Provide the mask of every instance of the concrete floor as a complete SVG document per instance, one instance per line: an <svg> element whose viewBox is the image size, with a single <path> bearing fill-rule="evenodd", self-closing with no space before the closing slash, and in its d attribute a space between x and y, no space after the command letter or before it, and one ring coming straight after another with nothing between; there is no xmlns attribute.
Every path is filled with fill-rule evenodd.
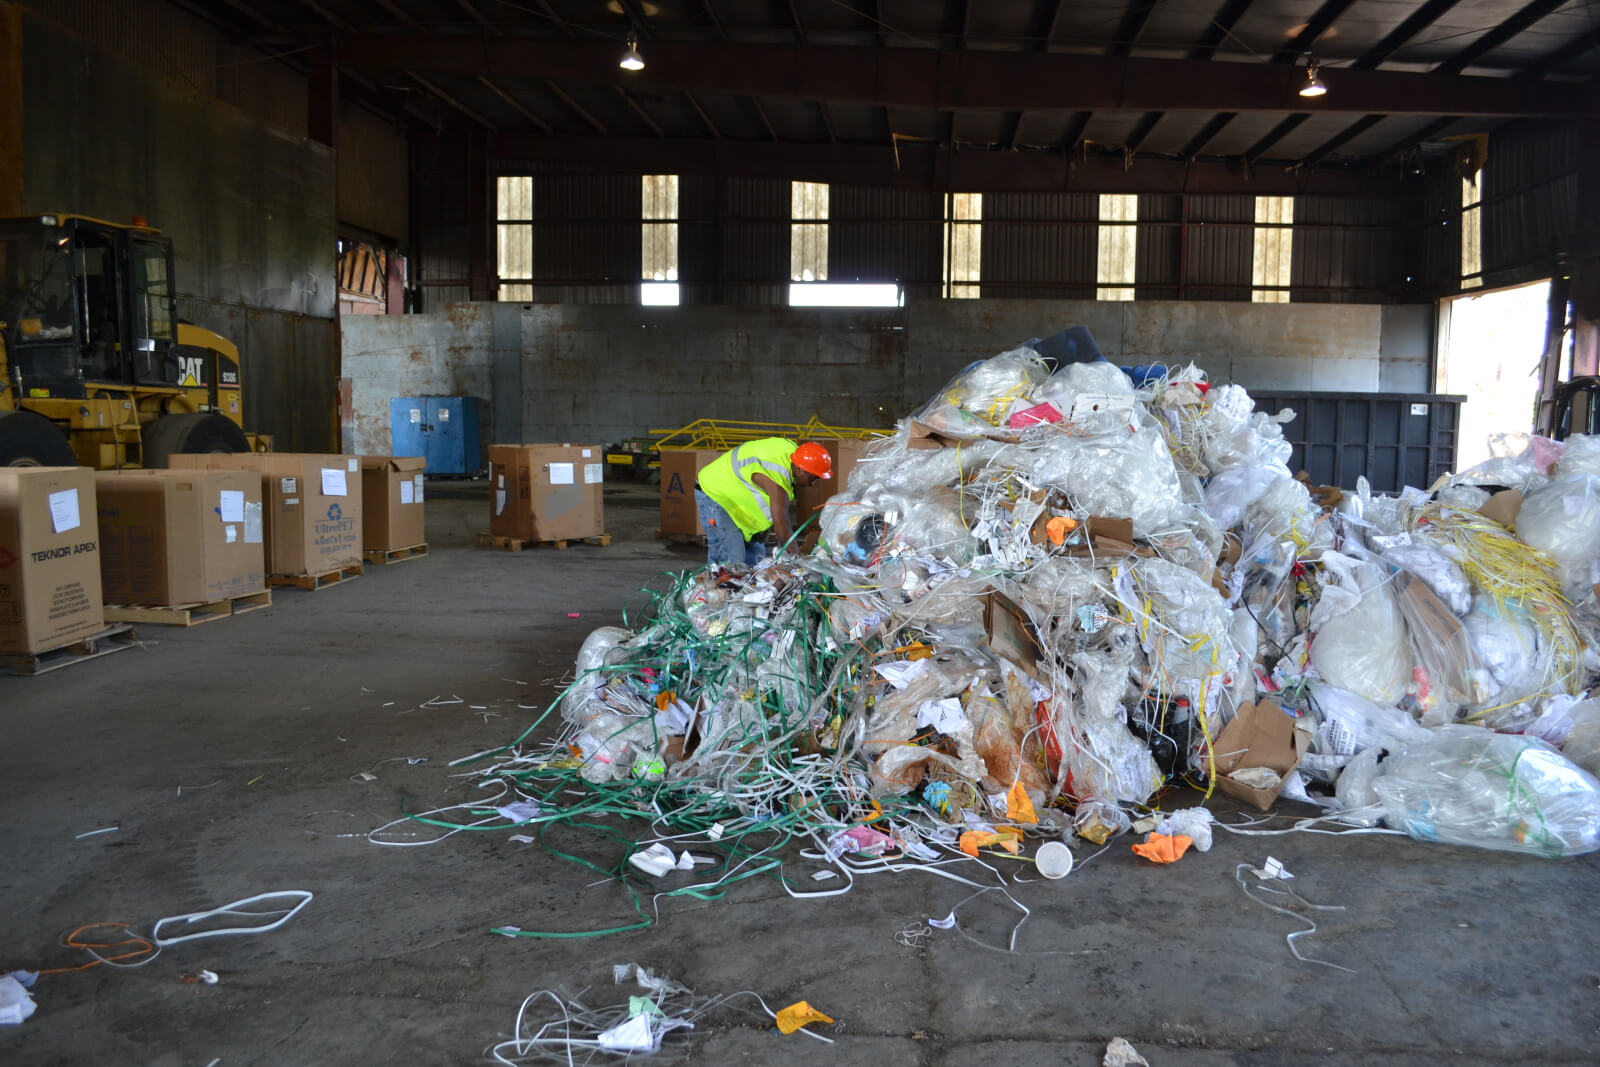
<svg viewBox="0 0 1600 1067"><path fill-rule="evenodd" d="M381 848L353 836L411 810L464 798L445 761L513 738L546 701L590 628L616 623L631 594L661 571L696 565L696 553L655 542L654 491L626 485L607 491L612 545L510 555L471 545L485 514L482 486L442 484L429 488L430 559L370 570L360 581L316 593L281 590L272 609L188 630L144 629L147 646L36 678L1 677L1 969L80 963L57 939L82 923L116 919L136 926L273 889L311 889L317 899L294 921L267 935L177 945L140 970L95 969L41 979L34 1018L0 1033L0 1061L19 1064L473 1064L511 1026L522 998L540 988L592 989L595 1002L614 1003L630 990L611 985L610 965L634 960L708 995L755 989L775 1008L803 998L837 1019L830 1047L726 1011L662 1051L656 1062L871 1065L1097 1065L1108 1038L1127 1036L1154 1065L1290 1064L1593 1063L1600 1059L1600 939L1591 912L1600 859L1555 862L1371 836L1246 838L1219 832L1215 849L1160 868L1131 856L1126 837L1061 882L1020 885L1013 892L1032 912L1013 954L1002 950L1017 914L991 893L960 908L961 930L938 931L919 949L895 942L902 927L944 915L971 890L928 875L877 876L837 900L792 902L772 879L742 881L722 901L665 900L655 929L596 939L532 942L491 935L492 925L575 930L627 922L632 914L618 886L500 832L457 836L426 849ZM1320 913L1321 932L1298 942L1305 953L1354 969L1355 975L1294 960L1284 938L1299 925L1243 898L1234 867L1279 856L1306 898L1346 909ZM612 847L574 838L563 843L612 865ZM221 975L215 987L181 981L203 967ZM115 824L118 831L76 841L75 834ZM411 711L432 697L465 703Z"/></svg>

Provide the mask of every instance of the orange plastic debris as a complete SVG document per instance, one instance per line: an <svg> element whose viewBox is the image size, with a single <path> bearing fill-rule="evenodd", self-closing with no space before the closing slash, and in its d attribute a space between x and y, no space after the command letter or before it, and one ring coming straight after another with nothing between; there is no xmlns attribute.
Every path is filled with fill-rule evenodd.
<svg viewBox="0 0 1600 1067"><path fill-rule="evenodd" d="M1162 864L1175 862L1180 859L1193 842L1191 838L1185 835L1165 835L1151 832L1144 843L1132 845L1132 850L1137 854L1153 862Z"/></svg>
<svg viewBox="0 0 1600 1067"><path fill-rule="evenodd" d="M801 1001L782 1009L776 1014L777 1026L782 1034L789 1035L810 1023L817 1022L833 1023L834 1019L814 1008L805 1001Z"/></svg>
<svg viewBox="0 0 1600 1067"><path fill-rule="evenodd" d="M1035 824L1038 820L1031 801L1019 780L1013 784L1007 795L1007 812L1008 818L1015 822Z"/></svg>
<svg viewBox="0 0 1600 1067"><path fill-rule="evenodd" d="M1064 544L1067 535L1077 527L1077 520L1070 517L1058 516L1050 518L1046 525L1046 534L1052 544L1059 546Z"/></svg>

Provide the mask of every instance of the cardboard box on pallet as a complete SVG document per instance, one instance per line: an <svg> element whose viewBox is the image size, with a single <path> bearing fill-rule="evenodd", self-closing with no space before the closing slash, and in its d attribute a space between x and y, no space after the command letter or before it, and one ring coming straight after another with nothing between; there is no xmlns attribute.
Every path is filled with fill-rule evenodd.
<svg viewBox="0 0 1600 1067"><path fill-rule="evenodd" d="M265 516L264 535L268 576L302 577L323 574L362 564L362 496L359 481L360 462L356 456L284 453L257 453L249 454L173 455L169 464L176 469L249 470L261 477Z"/></svg>
<svg viewBox="0 0 1600 1067"><path fill-rule="evenodd" d="M826 449L833 463L832 477L808 487L796 487L795 518L797 528L810 518L814 519L802 535L802 550L808 552L819 541L822 518L822 510L828 499L841 492L852 469L874 441L858 439L820 438L815 441Z"/></svg>
<svg viewBox="0 0 1600 1067"><path fill-rule="evenodd" d="M0 653L31 654L59 648L104 630L94 472L88 468L0 468Z"/></svg>
<svg viewBox="0 0 1600 1067"><path fill-rule="evenodd" d="M361 468L362 521L362 547L367 552L386 552L418 546L426 541L424 526L424 481L425 457L361 456L359 460Z"/></svg>
<svg viewBox="0 0 1600 1067"><path fill-rule="evenodd" d="M495 536L524 541L574 540L603 534L603 453L600 446L559 444L490 445L490 531Z"/></svg>
<svg viewBox="0 0 1600 1067"><path fill-rule="evenodd" d="M101 541L100 565L105 601L121 605L168 606L210 602L260 592L266 588L262 479L251 471L180 470L101 471L94 476Z"/></svg>
<svg viewBox="0 0 1600 1067"><path fill-rule="evenodd" d="M698 472L722 453L717 449L664 449L660 454L660 531L665 534L697 535L702 533L698 515L695 495L696 479Z"/></svg>

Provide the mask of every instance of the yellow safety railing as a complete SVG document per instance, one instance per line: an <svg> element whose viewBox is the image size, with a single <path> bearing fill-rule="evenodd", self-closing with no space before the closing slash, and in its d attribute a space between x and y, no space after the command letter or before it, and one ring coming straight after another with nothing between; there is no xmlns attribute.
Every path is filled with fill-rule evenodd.
<svg viewBox="0 0 1600 1067"><path fill-rule="evenodd" d="M768 437L782 437L794 440L804 440L820 438L869 439L891 434L889 429L837 426L825 424L815 414L804 424L713 419L699 419L681 428L670 430L653 429L648 432L657 439L652 444L659 450L715 449L727 451L741 442Z"/></svg>

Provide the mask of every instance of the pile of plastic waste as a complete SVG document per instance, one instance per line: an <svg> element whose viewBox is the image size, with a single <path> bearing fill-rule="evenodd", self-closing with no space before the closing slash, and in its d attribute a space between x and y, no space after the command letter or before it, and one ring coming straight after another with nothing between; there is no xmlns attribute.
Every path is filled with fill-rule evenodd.
<svg viewBox="0 0 1600 1067"><path fill-rule="evenodd" d="M1284 800L1315 806L1298 814L1403 830L1417 838L1563 857L1600 848L1600 694L1586 695L1600 661L1600 438L1501 440L1490 463L1397 496L1319 489L1294 476L1281 427L1293 414L1260 412L1242 387L1210 384L1194 365L1133 377L1096 356L1064 363L1025 345L968 367L871 449L823 511L815 550L785 552L753 569L712 567L681 576L633 626L592 632L559 704L559 738L498 749L485 773L544 805L535 825L578 807L571 788L652 823L672 867L673 843L718 842L721 884L777 865L777 847L800 838L803 857L852 877L864 870L1018 852L1025 834L1073 832L1098 843L1151 816L1168 786L1184 782L1267 807ZM1208 812L1155 813L1168 829L1209 845Z"/></svg>

